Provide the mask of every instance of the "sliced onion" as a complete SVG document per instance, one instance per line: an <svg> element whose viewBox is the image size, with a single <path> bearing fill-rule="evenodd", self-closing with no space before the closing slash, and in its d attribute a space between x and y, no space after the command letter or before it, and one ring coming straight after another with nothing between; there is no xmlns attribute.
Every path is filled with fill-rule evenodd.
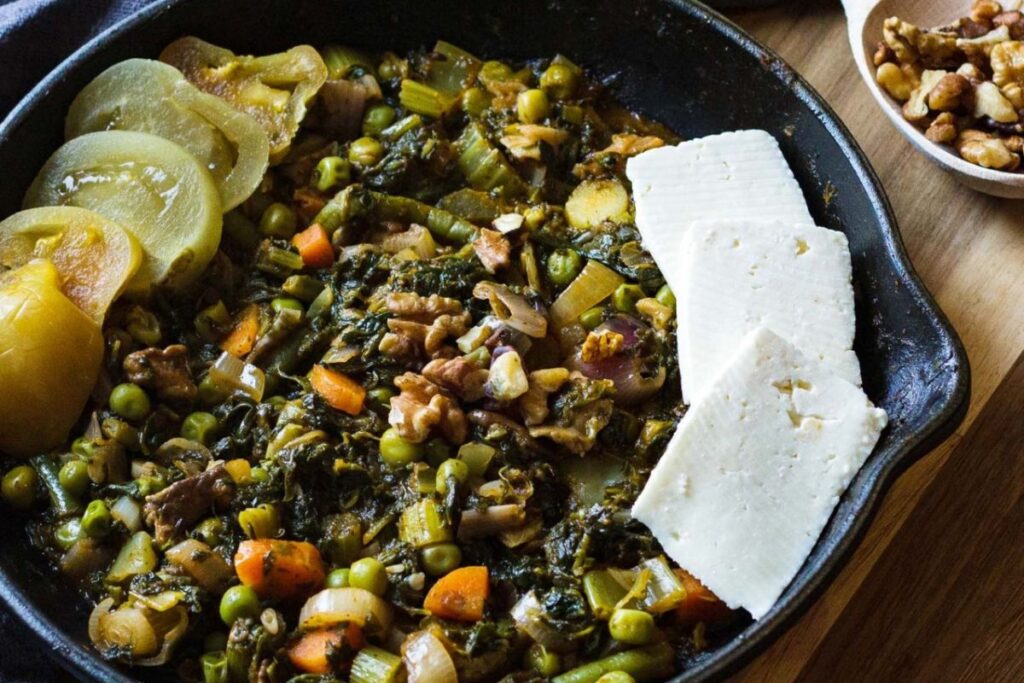
<svg viewBox="0 0 1024 683"><path fill-rule="evenodd" d="M322 125L325 131L342 142L356 137L359 132L369 94L365 85L361 82L344 79L326 81L320 90L319 97L324 114Z"/></svg>
<svg viewBox="0 0 1024 683"><path fill-rule="evenodd" d="M265 376L262 370L239 359L229 353L224 352L209 370L210 377L217 383L245 393L257 403L262 399L265 386Z"/></svg>
<svg viewBox="0 0 1024 683"><path fill-rule="evenodd" d="M618 273L596 261L590 260L579 274L562 292L550 308L552 322L560 329L577 321L583 312L596 305L612 294L624 280Z"/></svg>
<svg viewBox="0 0 1024 683"><path fill-rule="evenodd" d="M359 588L348 587L344 588L328 588L320 591L308 599L301 610L299 618L299 627L305 629L313 629L336 625L342 622L353 622L367 631L377 635L386 634L392 622L392 611L389 604L369 591Z"/></svg>
<svg viewBox="0 0 1024 683"><path fill-rule="evenodd" d="M587 363L583 361L578 353L567 361L566 366L571 370L575 370L592 379L607 379L613 382L616 390L614 397L615 403L621 406L633 406L643 402L658 392L663 385L666 377L666 369L660 365L653 376L643 376L642 363L638 358L626 355L618 354L603 360Z"/></svg>
<svg viewBox="0 0 1024 683"><path fill-rule="evenodd" d="M151 658L134 660L133 664L141 666L161 666L170 660L176 645L184 635L189 623L187 612L183 606L179 605L168 611L160 613L148 613L148 618L157 633L163 633L159 652Z"/></svg>
<svg viewBox="0 0 1024 683"><path fill-rule="evenodd" d="M510 612L518 630L532 638L535 642L547 649L556 652L564 652L571 651L574 647L574 640L548 623L545 618L545 611L534 592L530 591L519 600Z"/></svg>
<svg viewBox="0 0 1024 683"><path fill-rule="evenodd" d="M476 284L473 291L473 296L478 299L485 299L489 301L495 315L509 326L529 336L537 338L545 337L547 333L547 319L539 312L523 297L515 293L506 286L492 282L485 281Z"/></svg>
<svg viewBox="0 0 1024 683"><path fill-rule="evenodd" d="M457 670L451 657L440 640L430 632L424 631L419 631L410 634L403 644L401 649L408 675L408 683L458 683Z"/></svg>
<svg viewBox="0 0 1024 683"><path fill-rule="evenodd" d="M94 609L93 614L98 614L95 621L90 617L90 637L96 646L102 649L123 648L134 658L154 656L161 647L155 630L141 609L130 607L124 607L111 611L112 600L108 599L101 603ZM106 608L101 610L106 603Z"/></svg>

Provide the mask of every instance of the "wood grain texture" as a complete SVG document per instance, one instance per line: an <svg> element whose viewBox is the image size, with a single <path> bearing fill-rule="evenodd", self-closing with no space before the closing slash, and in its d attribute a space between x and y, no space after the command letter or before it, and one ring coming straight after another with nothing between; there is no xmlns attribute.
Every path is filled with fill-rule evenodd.
<svg viewBox="0 0 1024 683"><path fill-rule="evenodd" d="M1000 406L990 398L1024 351L1024 220L1024 203L990 198L966 189L915 151L881 114L858 75L847 43L844 15L838 1L802 0L767 9L729 12L729 17L777 51L821 93L849 127L879 175L893 205L907 249L919 274L957 329L967 348L973 374L972 403L968 416L955 435L903 475L891 491L861 545L831 587L792 629L735 678L745 681L785 681L802 679L812 668L818 677L826 670L810 664L818 654L848 648L866 657L871 653L855 642L832 639L853 601L877 582L889 578L879 573L882 559L899 552L909 533L905 528L908 518L936 483L938 474L967 455L956 446L982 413ZM944 571L924 557L913 568L919 572ZM874 607L887 614L885 602Z"/></svg>

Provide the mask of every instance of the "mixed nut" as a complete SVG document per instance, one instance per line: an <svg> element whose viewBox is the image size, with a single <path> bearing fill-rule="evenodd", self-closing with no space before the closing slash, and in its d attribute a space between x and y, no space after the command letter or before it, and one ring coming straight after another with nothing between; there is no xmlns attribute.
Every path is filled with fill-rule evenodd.
<svg viewBox="0 0 1024 683"><path fill-rule="evenodd" d="M876 67L876 81L901 104L904 118L923 130L931 142L952 145L963 159L983 167L1003 171L1020 170L1024 136L1024 0L974 0L969 14L945 26L923 29L897 17L886 18L883 27L883 40L879 42L873 60Z"/></svg>

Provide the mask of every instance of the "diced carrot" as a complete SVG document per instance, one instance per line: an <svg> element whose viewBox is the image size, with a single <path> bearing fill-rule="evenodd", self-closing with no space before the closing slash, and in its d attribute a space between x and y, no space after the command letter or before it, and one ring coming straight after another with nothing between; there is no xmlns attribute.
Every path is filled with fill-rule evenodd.
<svg viewBox="0 0 1024 683"><path fill-rule="evenodd" d="M436 616L449 619L472 622L483 619L484 608L489 589L489 578L487 566L469 566L456 569L438 580L427 594L424 603L424 608Z"/></svg>
<svg viewBox="0 0 1024 683"><path fill-rule="evenodd" d="M255 304L250 304L244 308L237 317L229 334L220 341L220 349L240 359L251 351L255 343L259 330L259 307Z"/></svg>
<svg viewBox="0 0 1024 683"><path fill-rule="evenodd" d="M733 612L711 591L690 573L682 569L673 570L680 579L685 589L685 596L680 604L676 608L676 615L679 620L688 625L703 622L711 624L719 623L729 619Z"/></svg>
<svg viewBox="0 0 1024 683"><path fill-rule="evenodd" d="M299 252L306 266L313 268L323 268L330 267L334 262L335 256L329 236L324 228L319 223L314 223L305 230L294 235L292 242Z"/></svg>
<svg viewBox="0 0 1024 683"><path fill-rule="evenodd" d="M325 569L319 552L315 546L307 542L290 541L271 539L256 539L242 541L234 557L235 571L242 583L253 588L260 597L283 600L306 597L322 587L325 576Z"/></svg>
<svg viewBox="0 0 1024 683"><path fill-rule="evenodd" d="M289 659L293 666L304 673L321 674L348 668L355 653L366 644L361 628L353 622L349 624L311 631L302 635L300 639L287 649Z"/></svg>
<svg viewBox="0 0 1024 683"><path fill-rule="evenodd" d="M362 386L344 374L316 364L311 372L310 379L313 390L332 407L352 415L357 415L362 411L366 392Z"/></svg>

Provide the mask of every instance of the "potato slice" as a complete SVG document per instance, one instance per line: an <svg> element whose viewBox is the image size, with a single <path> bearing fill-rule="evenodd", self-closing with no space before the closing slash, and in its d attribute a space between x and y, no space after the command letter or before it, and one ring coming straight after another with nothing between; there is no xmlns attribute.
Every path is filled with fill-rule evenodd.
<svg viewBox="0 0 1024 683"><path fill-rule="evenodd" d="M622 223L629 221L629 195L620 182L610 179L584 181L574 189L565 205L565 213L568 221L574 228L583 229L597 226L604 222Z"/></svg>
<svg viewBox="0 0 1024 683"><path fill-rule="evenodd" d="M220 196L212 176L187 150L172 142L150 134L124 131L107 131L87 134L67 142L50 157L27 192L24 203L25 208L45 206L68 205L90 209L121 225L137 238L145 252L143 262L125 292L134 297L147 296L153 286L180 287L196 280L217 251L221 235L222 217Z"/></svg>
<svg viewBox="0 0 1024 683"><path fill-rule="evenodd" d="M83 409L99 374L104 346L100 327L61 292L58 271L52 263L44 260L34 260L19 268L0 275L0 385L5 389L0 392L0 452L17 457L25 457L55 448L64 442Z"/></svg>
<svg viewBox="0 0 1024 683"><path fill-rule="evenodd" d="M310 102L326 81L329 72L318 52L311 46L301 45L282 53L258 57L237 55L228 50L193 37L184 37L168 45L160 55L160 60L179 69L188 80L204 92L221 97L237 110L249 114L262 125L270 140L271 162L280 162L287 153Z"/></svg>
<svg viewBox="0 0 1024 683"><path fill-rule="evenodd" d="M108 68L81 91L70 107L65 125L65 136L69 140L87 133L108 130L127 130L154 134L179 144L190 152L210 171L218 185L224 210L230 210L249 197L260 183L268 166L269 140L261 125L249 115L236 110L220 98L204 93L194 86L174 67L155 60L131 59Z"/></svg>
<svg viewBox="0 0 1024 683"><path fill-rule="evenodd" d="M11 269L20 267L34 258L45 258L53 263L59 274L62 292L91 317L97 324L101 324L110 305L122 292L141 264L143 252L136 239L123 228L93 211L75 207L46 207L22 211L0 222L0 267Z"/></svg>

